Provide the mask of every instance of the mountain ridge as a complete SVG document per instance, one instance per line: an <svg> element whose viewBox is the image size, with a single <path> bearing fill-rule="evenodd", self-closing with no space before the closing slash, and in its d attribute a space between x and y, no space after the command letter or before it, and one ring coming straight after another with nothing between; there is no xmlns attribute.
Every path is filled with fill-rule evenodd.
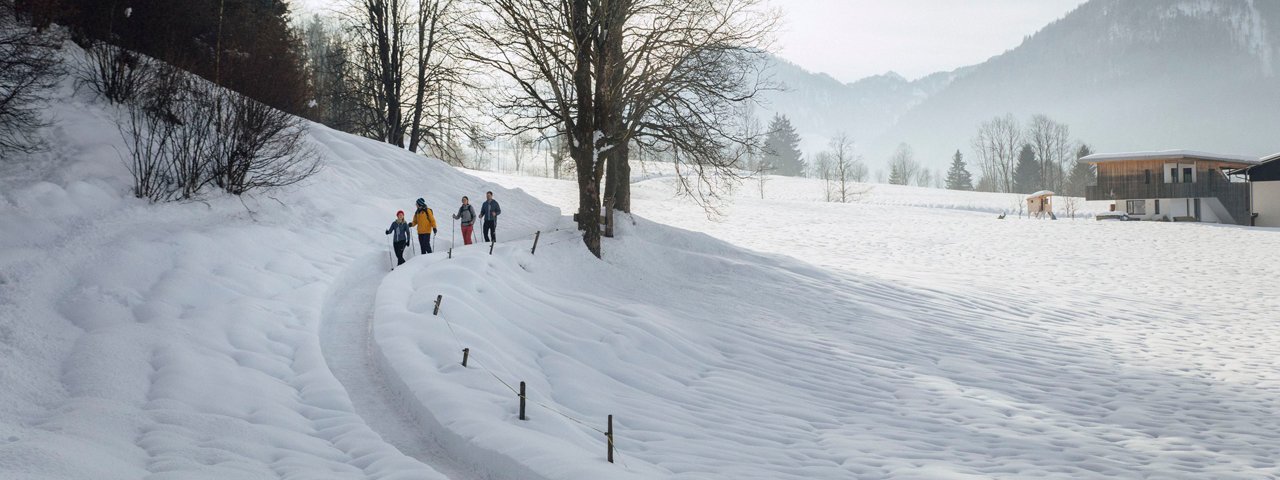
<svg viewBox="0 0 1280 480"><path fill-rule="evenodd" d="M1280 49L1280 4L1242 0L1156 0L1141 3L1116 0L1091 0L1026 38L1017 46L980 64L898 83L882 74L848 83L853 102L787 106L788 102L807 101L807 97L776 95L768 101L782 107L770 112L791 115L793 111L821 122L797 121L807 155L817 154L833 132L842 131L854 136L873 171L883 166L898 143L912 144L919 160L928 168L943 168L957 149L971 157L970 141L981 122L1010 112L1024 121L1034 114L1044 114L1072 127L1073 137L1094 147L1095 151L1154 150L1182 148L1261 156L1280 149L1280 142L1271 143L1269 133L1280 129L1280 120L1265 107L1280 106L1280 84L1276 78L1275 52ZM916 97L903 96L902 89L910 90Z"/></svg>

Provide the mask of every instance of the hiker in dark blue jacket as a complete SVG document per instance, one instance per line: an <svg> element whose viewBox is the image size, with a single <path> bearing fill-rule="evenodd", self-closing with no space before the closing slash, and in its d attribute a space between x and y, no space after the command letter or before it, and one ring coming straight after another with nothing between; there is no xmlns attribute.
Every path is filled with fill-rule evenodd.
<svg viewBox="0 0 1280 480"><path fill-rule="evenodd" d="M409 231L410 225L405 219L403 211L397 211L397 218L386 231L386 234L394 234L393 239L393 245L396 256L398 260L398 265L406 263L403 256L405 249L409 242Z"/></svg>
<svg viewBox="0 0 1280 480"><path fill-rule="evenodd" d="M483 220L482 230L485 243L496 242L496 220L501 211L499 204L493 198L493 192L489 190L486 194L486 200L483 204L481 210L480 215Z"/></svg>

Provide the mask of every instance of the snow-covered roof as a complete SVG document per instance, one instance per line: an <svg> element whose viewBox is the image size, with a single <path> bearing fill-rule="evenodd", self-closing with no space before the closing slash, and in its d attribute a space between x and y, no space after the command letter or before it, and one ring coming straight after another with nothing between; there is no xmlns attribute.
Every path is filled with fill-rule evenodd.
<svg viewBox="0 0 1280 480"><path fill-rule="evenodd" d="M1026 197L1027 200L1047 196L1051 196L1056 194L1051 191L1046 190L1042 190L1031 194Z"/></svg>
<svg viewBox="0 0 1280 480"><path fill-rule="evenodd" d="M1261 158L1261 162L1266 162L1280 160L1280 152Z"/></svg>
<svg viewBox="0 0 1280 480"><path fill-rule="evenodd" d="M1093 164L1112 162L1171 159L1186 159L1216 161L1236 163L1244 165L1255 165L1260 163L1258 158L1249 156L1217 154L1190 150L1166 150L1164 151L1146 151L1122 153L1095 154L1084 157L1082 161Z"/></svg>

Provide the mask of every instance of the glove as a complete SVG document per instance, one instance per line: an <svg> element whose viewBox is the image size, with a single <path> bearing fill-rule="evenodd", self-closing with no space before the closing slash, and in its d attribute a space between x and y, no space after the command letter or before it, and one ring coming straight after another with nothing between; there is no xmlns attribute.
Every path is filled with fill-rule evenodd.
<svg viewBox="0 0 1280 480"><path fill-rule="evenodd" d="M438 229L434 228L433 229L433 234L437 234L438 233Z"/></svg>

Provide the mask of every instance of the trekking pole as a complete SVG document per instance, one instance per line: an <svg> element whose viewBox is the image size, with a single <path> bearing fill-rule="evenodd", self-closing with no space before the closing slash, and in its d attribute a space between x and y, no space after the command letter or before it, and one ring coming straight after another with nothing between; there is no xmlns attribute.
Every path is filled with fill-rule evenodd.
<svg viewBox="0 0 1280 480"><path fill-rule="evenodd" d="M451 240L450 247L453 248L456 241L456 224L457 220L455 217L451 222Z"/></svg>
<svg viewBox="0 0 1280 480"><path fill-rule="evenodd" d="M389 250L389 256L392 270L396 264L396 260L394 252L394 237L389 235L388 234L388 238L391 243L389 245L390 249Z"/></svg>

